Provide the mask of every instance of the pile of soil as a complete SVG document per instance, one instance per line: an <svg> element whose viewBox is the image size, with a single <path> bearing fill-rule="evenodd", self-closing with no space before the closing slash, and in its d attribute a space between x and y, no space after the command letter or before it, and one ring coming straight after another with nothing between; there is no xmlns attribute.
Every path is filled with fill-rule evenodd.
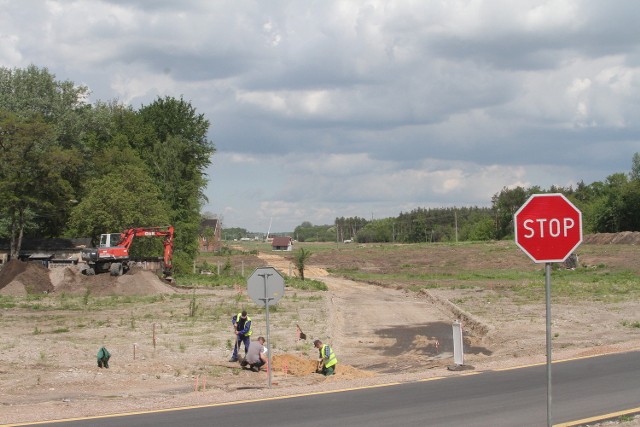
<svg viewBox="0 0 640 427"><path fill-rule="evenodd" d="M300 377L316 373L317 362L315 360L305 359L291 354L273 355L272 362L274 372L287 372L285 374ZM374 373L358 369L351 366L338 363L334 376L343 379L350 379L372 377Z"/></svg>
<svg viewBox="0 0 640 427"><path fill-rule="evenodd" d="M583 242L586 244L631 244L635 245L640 244L640 232L625 231L627 232L611 233L602 233L585 235L583 238Z"/></svg>
<svg viewBox="0 0 640 427"><path fill-rule="evenodd" d="M583 237L583 243L588 244L640 244L640 231L622 231L624 232L610 233L603 233L585 234ZM315 253L313 259L315 259L322 254Z"/></svg>
<svg viewBox="0 0 640 427"><path fill-rule="evenodd" d="M125 295L131 296L136 295L151 295L175 293L177 291L162 280L151 271L134 268L124 275L120 276L112 276L108 273L100 274L93 276L85 276L76 267L66 267L61 269L54 269L51 273L52 282L55 288L54 293L64 293L72 295L82 295L88 292L92 295L96 296Z"/></svg>
<svg viewBox="0 0 640 427"><path fill-rule="evenodd" d="M22 296L29 294L39 294L52 292L54 288L49 277L49 270L40 263L30 262L25 262L17 260L10 260L0 271L0 295Z"/></svg>
<svg viewBox="0 0 640 427"><path fill-rule="evenodd" d="M108 273L91 276L82 275L76 266L58 267L50 270L38 263L11 260L0 271L0 295L23 296L29 294L54 293L65 293L71 295L83 295L88 292L92 295L98 296L119 295L150 295L176 293L176 290L156 276L153 272L136 268L131 270L123 276L112 276Z"/></svg>

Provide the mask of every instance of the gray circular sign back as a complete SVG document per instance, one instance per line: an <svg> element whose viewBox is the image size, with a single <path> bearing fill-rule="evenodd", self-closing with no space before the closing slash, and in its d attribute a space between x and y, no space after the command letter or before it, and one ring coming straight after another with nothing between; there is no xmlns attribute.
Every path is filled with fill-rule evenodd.
<svg viewBox="0 0 640 427"><path fill-rule="evenodd" d="M285 283L284 279L276 269L272 267L261 267L256 269L247 281L247 287L250 298L257 304L264 307L275 305L283 296L285 289Z"/></svg>

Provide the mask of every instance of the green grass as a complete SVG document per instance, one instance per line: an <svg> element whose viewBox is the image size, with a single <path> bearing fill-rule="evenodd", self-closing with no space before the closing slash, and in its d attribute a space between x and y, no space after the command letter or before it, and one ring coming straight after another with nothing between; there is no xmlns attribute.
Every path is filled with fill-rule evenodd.
<svg viewBox="0 0 640 427"><path fill-rule="evenodd" d="M316 280L310 279L301 280L301 279L294 277L285 277L285 285L291 288L301 290L308 290L327 291L328 289L326 285L322 282Z"/></svg>
<svg viewBox="0 0 640 427"><path fill-rule="evenodd" d="M222 287L231 288L235 285L239 285L246 284L246 278L239 274L226 275L222 275L213 274L209 275L195 274L176 274L174 278L178 287L201 287L208 288Z"/></svg>
<svg viewBox="0 0 640 427"><path fill-rule="evenodd" d="M352 280L370 282L388 283L393 282L406 282L414 284L417 282L426 282L428 287L433 287L434 282L441 284L435 287L447 287L446 282L477 282L482 281L503 282L528 280L532 280L538 277L538 273L531 271L524 272L513 270L491 270L469 271L456 271L454 269L450 272L419 273L407 272L379 273L367 271L363 271L353 268L347 269L331 269L330 272Z"/></svg>
<svg viewBox="0 0 640 427"><path fill-rule="evenodd" d="M622 321L621 324L626 327L635 328L640 328L640 321L635 321L631 322L624 320L626 321Z"/></svg>
<svg viewBox="0 0 640 427"><path fill-rule="evenodd" d="M0 309L11 309L17 307L18 303L16 301L14 297L8 296L0 296Z"/></svg>

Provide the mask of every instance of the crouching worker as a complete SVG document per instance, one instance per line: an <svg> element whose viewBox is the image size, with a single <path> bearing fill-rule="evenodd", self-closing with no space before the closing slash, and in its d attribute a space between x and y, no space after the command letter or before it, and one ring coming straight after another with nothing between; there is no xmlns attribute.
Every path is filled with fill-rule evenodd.
<svg viewBox="0 0 640 427"><path fill-rule="evenodd" d="M318 372L326 376L333 375L335 374L335 370L337 363L337 358L335 354L331 348L328 344L324 345L320 340L315 340L314 343L315 348L319 349Z"/></svg>
<svg viewBox="0 0 640 427"><path fill-rule="evenodd" d="M245 367L249 366L249 369L256 372L259 372L262 366L266 365L268 362L267 354L267 350L265 346L265 340L261 335L257 340L250 343L248 351L245 359L241 362L241 366Z"/></svg>
<svg viewBox="0 0 640 427"><path fill-rule="evenodd" d="M109 367L108 363L111 355L105 347L101 347L97 354L97 361L98 367L103 368L109 368Z"/></svg>

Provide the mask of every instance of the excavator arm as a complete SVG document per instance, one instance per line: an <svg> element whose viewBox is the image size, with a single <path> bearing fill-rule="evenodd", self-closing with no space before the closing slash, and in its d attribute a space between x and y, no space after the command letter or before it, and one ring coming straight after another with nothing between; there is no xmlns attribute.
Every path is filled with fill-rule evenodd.
<svg viewBox="0 0 640 427"><path fill-rule="evenodd" d="M144 237L163 237L163 272L166 277L170 276L172 268L173 247L174 235L174 227L170 225L169 226L153 227L145 227L131 228L120 233L118 242L114 247L107 243L114 241L106 238L99 248L94 248L83 250L82 259L88 263L88 267L85 273L91 275L100 272L110 271L113 276L120 275L129 270L130 262L130 257L129 250L135 238ZM118 237L118 234L102 236L109 236Z"/></svg>
<svg viewBox="0 0 640 427"><path fill-rule="evenodd" d="M128 251L135 237L164 237L163 242L164 250L163 255L164 271L165 275L169 275L171 271L172 266L174 231L174 227L170 225L171 226L153 227L144 227L132 228L124 231L121 235L121 239L117 246L125 248Z"/></svg>

